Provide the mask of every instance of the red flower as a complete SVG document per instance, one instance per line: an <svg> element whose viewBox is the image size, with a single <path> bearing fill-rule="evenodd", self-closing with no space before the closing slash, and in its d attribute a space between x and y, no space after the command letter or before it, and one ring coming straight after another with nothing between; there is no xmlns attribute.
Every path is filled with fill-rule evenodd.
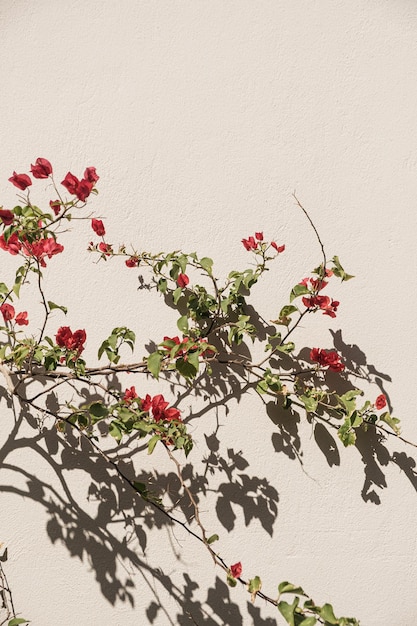
<svg viewBox="0 0 417 626"><path fill-rule="evenodd" d="M49 203L50 207L53 211L56 216L59 214L61 207L61 202L58 200L51 201Z"/></svg>
<svg viewBox="0 0 417 626"><path fill-rule="evenodd" d="M133 256L131 257L125 261L126 266L130 268L135 267L137 267L139 264L139 259L136 257Z"/></svg>
<svg viewBox="0 0 417 626"><path fill-rule="evenodd" d="M52 166L50 162L46 159L42 158L38 158L36 161L36 165L31 165L31 172L34 177L38 179L46 179L52 172Z"/></svg>
<svg viewBox="0 0 417 626"><path fill-rule="evenodd" d="M340 357L336 351L327 351L323 349L313 348L310 353L310 359L318 363L324 367L329 367L330 370L337 372L343 371L345 369L345 365L340 361Z"/></svg>
<svg viewBox="0 0 417 626"><path fill-rule="evenodd" d="M110 256L113 252L111 245L103 242L101 242L98 247L101 252L106 256Z"/></svg>
<svg viewBox="0 0 417 626"><path fill-rule="evenodd" d="M152 399L150 395L148 393L145 398L141 400L141 407L142 411L149 411L152 405Z"/></svg>
<svg viewBox="0 0 417 626"><path fill-rule="evenodd" d="M30 243L27 241L24 242L23 247L23 251L27 256L31 256L37 259L42 267L47 267L44 259L46 255L49 259L53 256L62 252L64 249L63 245L57 243L53 237L43 239Z"/></svg>
<svg viewBox="0 0 417 626"><path fill-rule="evenodd" d="M29 325L28 314L25 310L25 312L21 312L16 315L15 322L19 325Z"/></svg>
<svg viewBox="0 0 417 626"><path fill-rule="evenodd" d="M76 190L75 189L75 194L80 201L84 202L90 194L92 190L93 186L93 183L85 179L82 179L78 184Z"/></svg>
<svg viewBox="0 0 417 626"><path fill-rule="evenodd" d="M255 235L256 239L259 241L263 241L263 232L256 232Z"/></svg>
<svg viewBox="0 0 417 626"><path fill-rule="evenodd" d="M86 333L84 329L80 329L72 333L70 327L60 327L56 335L56 341L58 346L63 347L69 350L76 351L78 356L79 356L84 349L84 344L86 340Z"/></svg>
<svg viewBox="0 0 417 626"><path fill-rule="evenodd" d="M94 167L87 167L84 173L84 177L88 182L93 183L97 182L99 179L99 177L96 172L96 168Z"/></svg>
<svg viewBox="0 0 417 626"><path fill-rule="evenodd" d="M241 576L242 572L242 566L241 562L239 562L235 564L230 566L230 571L233 578L238 578Z"/></svg>
<svg viewBox="0 0 417 626"><path fill-rule="evenodd" d="M7 303L3 303L0 307L0 311L2 314L5 322L9 321L13 319L15 315L15 310L13 306Z"/></svg>
<svg viewBox="0 0 417 626"><path fill-rule="evenodd" d="M153 417L156 422L163 421L170 421L174 420L181 421L180 415L180 411L172 407L168 408L168 402L166 402L162 394L159 394L151 398L148 393L145 398L141 400L141 407L142 411L152 411Z"/></svg>
<svg viewBox="0 0 417 626"><path fill-rule="evenodd" d="M189 284L189 279L187 275L183 273L180 273L178 276L177 281L177 285L181 288L183 289L184 288Z"/></svg>
<svg viewBox="0 0 417 626"><path fill-rule="evenodd" d="M13 232L6 242L4 235L0 235L0 248L8 252L13 255L17 255L21 249L22 245L18 238L17 232Z"/></svg>
<svg viewBox="0 0 417 626"><path fill-rule="evenodd" d="M56 337L56 341L59 347L66 347L68 342L71 340L72 336L72 332L69 327L60 327L57 332Z"/></svg>
<svg viewBox="0 0 417 626"><path fill-rule="evenodd" d="M9 210L0 210L0 219L2 220L3 224L7 226L12 224L14 219L14 214Z"/></svg>
<svg viewBox="0 0 417 626"><path fill-rule="evenodd" d="M385 395L384 394L380 394L376 399L375 403L375 407L378 411L379 410L383 409L386 405L387 404Z"/></svg>
<svg viewBox="0 0 417 626"><path fill-rule="evenodd" d="M133 386L128 389L126 389L123 398L124 402L128 403L129 405L132 401L138 397L134 386Z"/></svg>
<svg viewBox="0 0 417 626"><path fill-rule="evenodd" d="M276 242L274 240L272 243L271 241L271 245L277 252L278 253L282 253L285 249L285 245L278 246Z"/></svg>
<svg viewBox="0 0 417 626"><path fill-rule="evenodd" d="M69 193L75 195L79 182L78 178L71 173L69 171L66 176L62 182L60 183L67 189Z"/></svg>
<svg viewBox="0 0 417 626"><path fill-rule="evenodd" d="M255 240L253 236L251 236L247 239L242 239L242 242L246 250L251 251L249 250L253 250L257 248L258 244Z"/></svg>
<svg viewBox="0 0 417 626"><path fill-rule="evenodd" d="M12 178L7 179L13 184L17 187L22 190L25 190L28 186L32 185L32 182L30 178L27 174L17 174L14 170Z"/></svg>
<svg viewBox="0 0 417 626"><path fill-rule="evenodd" d="M318 296L304 297L302 298L303 304L308 308L313 308L317 307L323 310L323 314L328 315L333 318L337 316L336 315L337 309L340 303L337 301L331 300L328 296L324 296L316 295Z"/></svg>
<svg viewBox="0 0 417 626"><path fill-rule="evenodd" d="M92 229L93 229L95 233L99 236L104 236L105 234L105 228L103 223L102 220L95 219L93 218L91 222Z"/></svg>

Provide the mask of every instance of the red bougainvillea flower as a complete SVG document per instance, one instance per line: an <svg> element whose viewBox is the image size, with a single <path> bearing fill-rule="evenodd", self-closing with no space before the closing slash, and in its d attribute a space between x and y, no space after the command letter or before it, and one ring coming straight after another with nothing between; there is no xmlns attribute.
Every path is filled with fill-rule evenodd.
<svg viewBox="0 0 417 626"><path fill-rule="evenodd" d="M127 389L126 389L124 394L123 399L125 403L129 404L135 399L138 397L134 386L131 387Z"/></svg>
<svg viewBox="0 0 417 626"><path fill-rule="evenodd" d="M61 183L68 191L70 193L74 195L75 195L79 183L79 179L71 173L69 171Z"/></svg>
<svg viewBox="0 0 417 626"><path fill-rule="evenodd" d="M242 239L242 242L246 250L251 251L249 250L254 250L258 247L258 243L255 240L253 236L251 236L247 238L249 239Z"/></svg>
<svg viewBox="0 0 417 626"><path fill-rule="evenodd" d="M59 214L61 207L61 202L58 200L51 201L49 203L50 207L53 211L56 216Z"/></svg>
<svg viewBox="0 0 417 626"><path fill-rule="evenodd" d="M103 223L102 220L96 219L93 218L91 222L91 226L95 233L99 236L104 236L106 231Z"/></svg>
<svg viewBox="0 0 417 626"><path fill-rule="evenodd" d="M235 564L230 566L230 570L232 577L237 578L238 578L241 576L242 572L242 566L241 562L239 562Z"/></svg>
<svg viewBox="0 0 417 626"><path fill-rule="evenodd" d="M153 418L156 422L163 421L170 421L174 420L178 421L182 421L180 417L180 411L172 407L168 408L169 403L165 401L163 395L159 394L152 398L148 393L145 398L141 400L141 409L144 411L152 411Z"/></svg>
<svg viewBox="0 0 417 626"><path fill-rule="evenodd" d="M98 247L101 252L106 256L111 256L111 255L113 252L111 245L103 242L101 242Z"/></svg>
<svg viewBox="0 0 417 626"><path fill-rule="evenodd" d="M94 167L88 167L84 173L84 178L80 180L69 171L61 183L72 195L76 195L79 200L83 202L88 198L96 182L99 178Z"/></svg>
<svg viewBox="0 0 417 626"><path fill-rule="evenodd" d="M46 159L42 158L37 158L35 165L31 164L31 172L34 177L38 179L46 179L52 172L52 166L50 162Z"/></svg>
<svg viewBox="0 0 417 626"><path fill-rule="evenodd" d="M6 241L3 233L0 237L0 248L8 252L13 255L17 255L21 249L22 245L18 238L16 231Z"/></svg>
<svg viewBox="0 0 417 626"><path fill-rule="evenodd" d="M340 303L337 301L331 300L328 296L324 296L316 295L318 296L304 297L302 298L302 302L307 308L312 309L317 307L323 311L323 314L328 315L333 318L337 316L336 315L337 309Z"/></svg>
<svg viewBox="0 0 417 626"><path fill-rule="evenodd" d="M63 252L64 248L61 244L57 243L53 237L43 239L30 243L27 241L24 242L22 248L25 255L33 257L37 259L42 267L46 267L45 259L46 255L49 259L53 256L62 252Z"/></svg>
<svg viewBox="0 0 417 626"><path fill-rule="evenodd" d="M345 365L340 361L340 357L336 351L327 351L323 349L313 348L310 353L310 359L316 362L320 365L324 367L329 367L329 369L335 372L339 372L345 370Z"/></svg>
<svg viewBox="0 0 417 626"><path fill-rule="evenodd" d="M139 264L139 260L137 257L133 256L131 257L125 261L126 266L130 268L137 267Z"/></svg>
<svg viewBox="0 0 417 626"><path fill-rule="evenodd" d="M272 240L271 245L277 252L277 253L281 253L284 252L285 248L285 245L278 246L276 242Z"/></svg>
<svg viewBox="0 0 417 626"><path fill-rule="evenodd" d="M29 325L28 314L25 310L25 312L21 312L17 314L15 320L16 324L23 326L24 325Z"/></svg>
<svg viewBox="0 0 417 626"><path fill-rule="evenodd" d="M77 186L75 193L75 194L79 200L83 202L87 199L91 192L93 188L93 183L87 180L83 179L82 179Z"/></svg>
<svg viewBox="0 0 417 626"><path fill-rule="evenodd" d="M17 174L14 170L12 178L7 179L14 185L18 188L22 190L25 190L28 186L32 185L32 182L30 178L27 174Z"/></svg>
<svg viewBox="0 0 417 626"><path fill-rule="evenodd" d="M375 403L375 407L378 411L379 410L383 409L386 405L387 403L386 398L384 394L381 394L376 398Z"/></svg>
<svg viewBox="0 0 417 626"><path fill-rule="evenodd" d="M183 273L180 273L178 276L177 281L177 285L181 288L183 289L184 288L189 284L189 279L187 275Z"/></svg>
<svg viewBox="0 0 417 626"><path fill-rule="evenodd" d="M84 179L88 181L93 184L99 180L99 177L96 172L96 168L94 167L87 167L84 173Z"/></svg>
<svg viewBox="0 0 417 626"><path fill-rule="evenodd" d="M65 348L72 351L76 351L78 356L79 356L84 349L84 344L86 340L86 333L84 329L76 330L73 334L70 327L60 327L57 332L56 337L56 342L58 346Z"/></svg>
<svg viewBox="0 0 417 626"><path fill-rule="evenodd" d="M0 307L0 311L2 314L5 322L9 321L13 319L15 315L15 310L13 306L8 303L3 303Z"/></svg>
<svg viewBox="0 0 417 626"><path fill-rule="evenodd" d="M263 241L263 232L256 232L255 235L256 239L259 241Z"/></svg>
<svg viewBox="0 0 417 626"><path fill-rule="evenodd" d="M12 224L14 219L14 214L9 210L5 210L1 209L0 212L0 219L2 220L3 224L7 226Z"/></svg>

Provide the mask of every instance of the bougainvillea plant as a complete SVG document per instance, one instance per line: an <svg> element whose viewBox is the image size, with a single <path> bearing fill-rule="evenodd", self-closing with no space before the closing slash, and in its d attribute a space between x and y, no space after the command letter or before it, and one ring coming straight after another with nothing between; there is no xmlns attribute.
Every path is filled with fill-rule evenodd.
<svg viewBox="0 0 417 626"><path fill-rule="evenodd" d="M51 163L46 158L38 158L27 173L15 173L8 179L19 191L20 203L12 209L0 208L0 249L16 258L15 279L10 283L0 282L0 369L8 393L33 416L52 417L59 436L66 438L70 435L86 442L83 450L98 452L117 472L119 478L135 496L187 530L191 539L203 544L231 587L241 584L246 586L253 603L258 596L275 606L290 626L312 626L317 623L344 626L360 624L354 617L336 617L331 604L318 605L300 586L284 581L279 584L277 595L272 597L263 593L261 579L257 574L245 580L242 575L252 569L246 561L229 564L213 546L220 537L206 533L195 495L182 477L181 456L192 458L193 442L184 413L176 398L147 392L147 379L182 379L192 395L220 366L227 372L241 371L247 383L245 389L255 390L261 398L268 397L283 411L303 411L310 422L321 422L334 429L344 446L354 445L358 433L377 429L399 436L398 420L389 413L383 393L364 401L362 391L350 383L344 393L337 392L337 378L349 381L349 371L342 357L336 350L312 344L307 351L297 352L293 339L302 320L317 313L333 321L341 304L331 296L331 282L351 280L337 256L328 261L319 236L308 214L297 200L314 230L321 248L322 260L310 274L297 280L272 323L261 327L248 306L251 289L285 252L284 242L269 241L261 231L248 236L235 245L243 245L248 254L249 269L231 271L223 281L215 276L212 258L182 251L152 254L107 241L105 223L85 212L86 202L96 193L99 177L94 167L87 167L80 179L69 171L57 184ZM57 310L66 316L67 308L48 299L48 286L43 269L54 265L54 256L66 253L59 235L74 217L91 220L91 241L86 243L88 250L100 260L122 264L120 271L130 272L140 267L149 272L150 283L178 313L177 328L158 338L146 357L121 363L121 347L126 346L136 355L135 333L127 327L116 327L97 347L97 355L105 365L90 367L83 357L90 329L57 324L51 311ZM164 449L174 465L183 491L193 509L194 527L174 517L160 496L148 484L129 478L101 446L103 429L119 443L133 436L144 441L149 455L158 446ZM40 329L31 328L31 311L23 310L19 303L22 287L31 291L32 299L41 301L43 310ZM9 626L26 623L25 619L16 614L1 562L1 596L8 613ZM30 198L35 179L46 181L51 194L48 206L41 210ZM73 403L64 389L79 384L94 389L94 401ZM247 340L264 345L264 357L253 363L238 347ZM140 385L136 378L129 387L117 386L114 381L127 372L145 375ZM42 390L31 396L26 390L33 381L42 381ZM54 409L45 401L53 389L56 401Z"/></svg>

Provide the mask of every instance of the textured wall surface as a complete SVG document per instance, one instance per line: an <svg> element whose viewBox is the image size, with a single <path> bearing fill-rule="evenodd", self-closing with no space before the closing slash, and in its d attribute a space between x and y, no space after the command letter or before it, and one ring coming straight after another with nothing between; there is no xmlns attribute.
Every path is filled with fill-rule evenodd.
<svg viewBox="0 0 417 626"><path fill-rule="evenodd" d="M417 441L414 394L416 363L415 308L417 161L417 5L411 0L173 1L3 0L0 5L0 161L1 205L13 206L16 191L7 181L13 170L25 171L38 155L50 159L59 176L94 164L100 176L99 195L88 208L105 218L109 240L150 250L193 249L213 257L217 275L248 263L240 239L259 229L288 248L254 293L253 304L270 320L286 302L289 289L320 262L320 250L305 217L294 207L293 190L309 210L330 256L337 253L354 280L332 291L342 305L335 321L318 315L294 338L298 346L344 347L374 375L369 398L384 391L407 439ZM219 420L220 453L231 465L234 454L237 465L229 482L225 472L213 476L213 490L200 500L206 527L220 535L219 550L228 562L243 561L245 576L261 575L267 595L275 596L277 582L288 579L302 585L319 602L332 601L337 614L356 615L364 626L413 626L417 619L416 582L416 546L417 482L415 449L393 439L324 455L304 417L286 433L271 421L258 397L253 394L192 421L197 444L191 459L202 472L201 459ZM253 607L244 588L229 589L205 551L177 529L150 529L143 518L135 521L139 531L123 543L125 519L116 507L117 490L98 461L82 462L78 454L42 440L15 448L8 439L14 416L1 398L0 537L9 547L7 571L17 609L37 626L172 624L276 626L284 623L274 608L258 601ZM89 356L112 327L125 324L137 332L139 357L148 341L176 333L175 316L154 293L138 290L137 272L113 263L96 265L85 249L92 236L88 221L79 221L65 237L66 253L51 260L47 274L51 300L68 305L67 324L87 330ZM168 474L174 470L158 448L150 459L135 455L136 470ZM12 272L14 260L0 250L2 273ZM94 492L87 471L93 472L101 494ZM33 441L32 426L20 433ZM139 388L144 381L128 379Z"/></svg>

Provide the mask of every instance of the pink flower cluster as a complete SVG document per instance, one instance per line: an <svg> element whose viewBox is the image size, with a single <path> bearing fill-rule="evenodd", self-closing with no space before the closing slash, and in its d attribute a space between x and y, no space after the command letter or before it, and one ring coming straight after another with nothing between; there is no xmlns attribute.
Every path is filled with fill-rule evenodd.
<svg viewBox="0 0 417 626"><path fill-rule="evenodd" d="M170 403L166 402L162 394L158 394L152 398L148 393L144 399L138 397L135 387L133 386L125 390L123 399L126 404L129 404L135 400L139 400L140 407L142 411L151 412L155 422L164 421L182 421L180 417L180 411L172 407L168 407Z"/></svg>
<svg viewBox="0 0 417 626"><path fill-rule="evenodd" d="M315 362L319 363L323 367L329 367L330 370L336 372L340 372L345 369L345 365L340 361L340 357L336 351L327 351L323 349L313 348L310 353L310 359Z"/></svg>
<svg viewBox="0 0 417 626"><path fill-rule="evenodd" d="M23 326L29 324L28 315L27 311L18 313L15 318L15 309L11 304L7 303L3 303L0 307L0 311L2 314L5 322L11 321L14 319L16 324Z"/></svg>
<svg viewBox="0 0 417 626"><path fill-rule="evenodd" d="M250 236L246 239L242 239L242 243L246 250L250 251L259 249L261 242L263 242L264 238L263 232L256 232L254 236ZM280 246L279 247L275 241L270 242L270 246L276 250L278 254L283 252L285 249L285 245Z"/></svg>

